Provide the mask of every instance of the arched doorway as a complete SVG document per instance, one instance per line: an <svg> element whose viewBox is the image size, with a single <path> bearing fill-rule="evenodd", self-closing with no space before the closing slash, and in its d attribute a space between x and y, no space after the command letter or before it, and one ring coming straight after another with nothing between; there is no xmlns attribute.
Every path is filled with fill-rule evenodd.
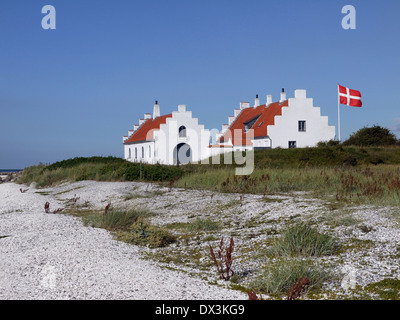
<svg viewBox="0 0 400 320"><path fill-rule="evenodd" d="M173 153L173 160L175 165L183 164L187 164L192 161L192 153L191 149L189 145L185 143L180 143L174 148Z"/></svg>

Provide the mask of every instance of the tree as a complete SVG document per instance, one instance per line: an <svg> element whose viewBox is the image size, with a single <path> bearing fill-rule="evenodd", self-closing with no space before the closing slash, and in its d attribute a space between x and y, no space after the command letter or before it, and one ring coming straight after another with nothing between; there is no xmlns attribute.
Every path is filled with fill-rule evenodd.
<svg viewBox="0 0 400 320"><path fill-rule="evenodd" d="M350 135L349 139L343 142L343 145L370 146L383 146L394 145L398 142L395 136L389 129L385 128L376 125L372 127L365 127Z"/></svg>

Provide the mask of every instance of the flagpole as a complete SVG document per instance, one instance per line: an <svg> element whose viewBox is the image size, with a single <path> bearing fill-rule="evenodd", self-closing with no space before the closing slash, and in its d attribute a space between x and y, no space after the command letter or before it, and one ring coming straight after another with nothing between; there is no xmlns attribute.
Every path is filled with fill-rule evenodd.
<svg viewBox="0 0 400 320"><path fill-rule="evenodd" d="M341 138L340 123L340 103L339 88L339 84L338 87L338 137L339 143L341 142Z"/></svg>

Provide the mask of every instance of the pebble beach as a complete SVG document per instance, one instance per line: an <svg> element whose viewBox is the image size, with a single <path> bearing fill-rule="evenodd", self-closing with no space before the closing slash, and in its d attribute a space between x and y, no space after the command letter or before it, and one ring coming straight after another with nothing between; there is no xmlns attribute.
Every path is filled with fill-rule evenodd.
<svg viewBox="0 0 400 320"><path fill-rule="evenodd" d="M132 182L107 182L81 181L72 183L67 182L50 188L36 189L35 184L23 185L10 182L0 184L0 299L142 299L192 300L215 299L241 300L249 298L246 293L233 289L228 281L219 280L216 271L209 258L209 245L217 246L219 238L232 236L236 239L233 266L237 278L236 283L245 287L255 279L270 260L261 254L273 238L290 223L299 220L317 225L320 231L332 234L339 239L345 249L338 254L321 258L320 262L335 273L335 280L324 284L319 299L358 298L353 289L360 288L387 278L400 279L400 233L398 208L363 206L336 208L324 200L311 198L303 193L297 193L265 196L218 193L202 190L188 190L164 187L156 184ZM224 226L210 233L198 232L165 248L153 249L133 245L116 240L111 233L103 229L84 226L80 218L62 213L44 213L44 203L49 202L52 210L66 206L66 200L78 196L77 208L84 204L92 209L103 209L108 202L119 208L145 208L154 212L150 220L157 226L171 226L188 223L201 219L214 220Z"/></svg>

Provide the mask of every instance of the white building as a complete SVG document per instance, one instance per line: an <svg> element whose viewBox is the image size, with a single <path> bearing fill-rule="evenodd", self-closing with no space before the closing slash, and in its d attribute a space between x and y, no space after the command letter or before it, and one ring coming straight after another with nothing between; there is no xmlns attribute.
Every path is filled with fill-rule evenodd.
<svg viewBox="0 0 400 320"><path fill-rule="evenodd" d="M257 94L253 108L248 102L240 102L240 108L234 110L234 115L227 118L229 123L222 126L222 130L218 136L217 142L210 147L212 155L229 151L274 148L278 147L283 148L295 148L312 147L316 146L318 142L331 140L335 138L335 126L328 125L328 117L320 115L320 107L313 107L313 98L306 98L306 90L295 90L295 94L294 98L286 99L286 93L282 90L279 101L273 103L271 94L266 96L266 103L261 105Z"/></svg>
<svg viewBox="0 0 400 320"><path fill-rule="evenodd" d="M179 105L178 110L166 115L160 116L160 107L156 101L153 110L153 115L146 113L133 130L129 131L128 136L123 137L124 151L124 158L129 161L137 162L156 163L172 165L178 163L199 162L213 155L240 150L240 151L271 148L299 148L316 146L318 142L331 140L335 138L335 126L328 125L328 116L321 116L320 107L313 107L313 98L306 98L306 90L295 90L294 98L286 99L286 93L282 90L279 101L273 103L271 94L266 96L266 103L261 105L257 95L253 108L248 102L241 102L240 107L234 110L234 115L228 118L228 124L222 125L222 131L217 133L214 142L210 144L211 133L198 123L198 119L192 117L191 111L186 111L186 105Z"/></svg>
<svg viewBox="0 0 400 320"><path fill-rule="evenodd" d="M179 105L178 110L166 115L160 116L160 107L156 100L153 110L153 116L147 112L144 116L144 119L139 119L139 124L134 126L134 129L129 131L128 136L123 137L124 151L124 158L129 161L136 162L142 162L154 164L157 163L171 165L179 163L185 164L189 162L199 162L201 159L208 158L210 135L209 130L204 129L204 126L199 124L197 118L192 118L192 111L186 111L186 105Z"/></svg>

